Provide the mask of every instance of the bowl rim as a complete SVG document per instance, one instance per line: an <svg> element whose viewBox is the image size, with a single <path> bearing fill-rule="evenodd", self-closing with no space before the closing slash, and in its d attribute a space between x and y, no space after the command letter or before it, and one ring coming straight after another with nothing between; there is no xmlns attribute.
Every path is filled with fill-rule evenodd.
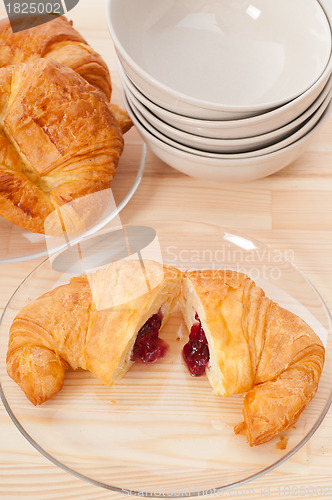
<svg viewBox="0 0 332 500"><path fill-rule="evenodd" d="M136 73L149 82L160 91L172 97L172 99L182 102L190 106L207 110L233 113L252 114L264 114L265 111L272 111L286 104L290 103L297 98L311 93L320 83L332 69L332 7L327 0L313 0L320 8L325 17L330 29L330 55L323 70L317 80L313 82L310 86L293 96L289 96L285 99L281 101L273 102L263 105L249 105L245 106L227 105L223 105L207 101L192 97L170 88L150 75L137 64L129 55L124 48L117 35L114 28L111 17L111 6L114 0L108 0L106 11L108 28L114 44L116 51Z"/></svg>
<svg viewBox="0 0 332 500"><path fill-rule="evenodd" d="M310 118L306 121L304 125L281 141L277 142L270 146L256 149L252 151L240 153L217 153L202 151L196 149L182 144L168 137L152 126L134 105L129 101L127 96L124 96L132 111L138 121L148 132L161 141L167 144L168 142L170 147L186 152L191 155L196 155L206 158L220 160L245 160L251 158L259 158L263 156L266 156L285 148L298 141L313 129L315 130L318 124L325 113L332 105L332 89L330 89L329 93L323 102ZM165 141L161 138L165 136ZM153 131L148 130L151 127ZM303 133L303 129L307 130Z"/></svg>
<svg viewBox="0 0 332 500"><path fill-rule="evenodd" d="M332 87L332 75L323 90L312 104L300 115L295 119L279 128L265 133L241 138L215 138L207 137L182 130L177 128L158 117L137 98L126 84L124 80L121 80L128 101L135 106L145 119L155 128L160 124L160 127L176 136L181 135L188 140L195 141L201 146L205 146L221 147L229 145L236 146L250 146L258 142L272 141L275 136L281 136L289 132L298 127L311 118L324 102L331 95ZM276 138L275 143L280 142ZM168 135L162 131L163 135ZM263 148L261 147L255 149Z"/></svg>
<svg viewBox="0 0 332 500"><path fill-rule="evenodd" d="M257 125L265 121L267 122L279 114L283 114L288 110L303 101L307 96L302 94L297 98L290 102L280 107L262 114L257 115L246 118L242 118L231 120L210 120L200 119L178 114L171 111L160 106L156 103L152 101L139 90L125 72L118 58L117 59L117 69L122 83L126 85L130 91L135 97L139 101L152 112L149 107L149 106L157 113L163 114L171 120L181 122L190 127L212 129L223 129L249 127ZM315 102L325 90L328 85L332 85L332 59L331 61L331 71L326 73L325 77L327 80L321 91L313 102ZM139 99L135 94L136 92L139 96ZM276 131L278 127L271 130Z"/></svg>
<svg viewBox="0 0 332 500"><path fill-rule="evenodd" d="M300 138L288 145L272 152L258 156L254 156L245 158L220 158L203 156L198 153L190 153L177 148L166 143L152 134L141 123L138 129L139 133L143 129L142 135L146 135L154 144L173 156L181 157L186 160L200 159L201 162L211 167L224 167L226 162L227 163L234 168L245 168L248 166L254 165L269 158L274 158L284 153L293 149L308 140L326 120L332 110L332 99L313 128ZM133 112L124 94L124 101L127 111L136 127L136 121L140 123L137 117L133 116Z"/></svg>

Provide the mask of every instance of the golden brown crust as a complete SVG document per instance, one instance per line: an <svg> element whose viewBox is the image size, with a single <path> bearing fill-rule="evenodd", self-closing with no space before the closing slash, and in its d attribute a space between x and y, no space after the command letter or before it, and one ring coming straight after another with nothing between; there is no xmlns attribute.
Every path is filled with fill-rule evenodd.
<svg viewBox="0 0 332 500"><path fill-rule="evenodd" d="M46 219L51 212L77 199L82 199L78 207L71 208L70 220L64 222L67 232L82 230L95 220L105 205L97 195L93 201L83 197L109 188L123 149L123 139L119 125L102 95L72 70L51 60L45 59L35 59L29 63L0 69L0 86L3 91L0 100L0 176L2 181L0 185L0 214L8 220L34 232L58 233L56 226L57 217Z"/></svg>
<svg viewBox="0 0 332 500"><path fill-rule="evenodd" d="M133 124L126 111L125 111L118 106L118 105L109 103L109 106L120 127L123 134L130 130Z"/></svg>
<svg viewBox="0 0 332 500"><path fill-rule="evenodd" d="M266 442L295 423L316 392L324 361L325 352L321 340L302 319L267 298L262 290L248 276L234 271L198 271L187 273L184 282L184 291L185 301L193 304L198 312L209 343L210 353L210 364L207 374L212 386L216 392L225 396L248 391L244 403L244 423L237 425L235 431L239 433L245 433L251 446ZM188 307L183 307L188 321Z"/></svg>
<svg viewBox="0 0 332 500"><path fill-rule="evenodd" d="M162 307L163 317L162 327L167 320L169 314L178 299L181 287L181 273L172 268L166 267L151 261L144 261L144 270L140 261L117 261L89 275L72 279L69 284L61 286L47 293L23 308L14 320L11 328L7 356L7 370L9 374L22 389L33 404L39 404L51 398L61 389L67 367L88 369L105 384L111 384L121 377L131 365L130 358L131 349L137 333L146 321Z"/></svg>
<svg viewBox="0 0 332 500"><path fill-rule="evenodd" d="M26 62L35 57L46 57L51 58L69 67L80 74L85 79L104 93L107 100L110 100L112 89L110 77L107 66L99 54L98 54L91 48L80 34L73 28L72 23L67 20L64 16L59 16L44 24L26 30L13 33L8 19L4 19L0 20L0 67Z"/></svg>
<svg viewBox="0 0 332 500"><path fill-rule="evenodd" d="M236 433L246 434L251 446L262 444L268 441L295 424L304 409L314 396L317 390L318 384L324 361L324 350L318 346L310 351L308 356L291 366L280 374L278 378L256 385L246 394L243 411L244 422L234 427Z"/></svg>

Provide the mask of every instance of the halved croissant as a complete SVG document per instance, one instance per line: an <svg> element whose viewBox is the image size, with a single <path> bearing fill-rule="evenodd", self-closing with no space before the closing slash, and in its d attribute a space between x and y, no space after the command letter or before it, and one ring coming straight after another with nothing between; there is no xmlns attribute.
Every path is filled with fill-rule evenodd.
<svg viewBox="0 0 332 500"><path fill-rule="evenodd" d="M324 361L325 351L321 341L309 326L297 316L267 298L262 290L246 275L232 271L196 271L184 274L180 303L187 326L193 332L192 326L200 323L200 328L195 330L195 338L207 343L209 354L207 375L215 392L224 396L248 391L244 401L244 422L235 427L235 433L245 433L251 446L265 443L294 424L316 392ZM162 318L158 325L165 323L180 294L182 275L178 270L145 260L143 272L139 261L120 261L87 276L72 279L70 283L51 291L25 307L15 319L11 328L7 358L7 371L34 404L39 404L54 396L61 388L67 366L87 368L105 384L112 384L124 374L131 364L137 342L136 337L149 327L149 320L160 314Z"/></svg>
<svg viewBox="0 0 332 500"><path fill-rule="evenodd" d="M0 69L0 215L23 228L40 233L58 234L62 228L57 227L59 218L48 217L53 211L57 214L64 205L79 199L84 201L73 206L65 224L68 233L82 230L93 222L105 207L103 195L92 197L85 196L110 188L123 147L123 137L118 123L101 93L72 70L52 60L46 59L35 59L28 63Z"/></svg>
<svg viewBox="0 0 332 500"><path fill-rule="evenodd" d="M162 328L178 298L181 288L181 274L174 268L164 266L152 261L125 260L114 262L92 274L72 279L69 284L56 288L24 307L16 317L11 327L7 356L7 372L22 389L33 404L40 404L55 396L62 387L66 370L69 366L75 369L80 367L93 373L103 384L112 385L123 376L133 363L132 356L138 331L142 336L142 328L151 317L159 316L158 327ZM150 343L146 349L152 349Z"/></svg>
<svg viewBox="0 0 332 500"><path fill-rule="evenodd" d="M244 422L235 427L235 432L245 433L251 446L266 442L295 423L316 392L324 361L325 351L321 341L309 326L300 318L267 298L262 290L246 275L232 271L203 271L188 272L184 279L181 306L188 329L191 330L192 325L200 321L208 343L210 357L206 372L214 392L226 396L248 391L244 401Z"/></svg>

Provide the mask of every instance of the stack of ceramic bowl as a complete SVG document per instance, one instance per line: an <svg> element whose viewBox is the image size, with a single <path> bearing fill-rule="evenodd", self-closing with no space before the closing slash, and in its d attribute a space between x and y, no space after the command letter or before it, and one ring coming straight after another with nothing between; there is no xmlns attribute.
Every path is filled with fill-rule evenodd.
<svg viewBox="0 0 332 500"><path fill-rule="evenodd" d="M132 119L142 137L154 153L171 166L187 174L207 179L235 181L251 180L268 175L281 169L300 156L328 114L332 93L331 21L332 17L330 0L225 0L109 0L108 11L109 26L117 54L125 104Z"/></svg>

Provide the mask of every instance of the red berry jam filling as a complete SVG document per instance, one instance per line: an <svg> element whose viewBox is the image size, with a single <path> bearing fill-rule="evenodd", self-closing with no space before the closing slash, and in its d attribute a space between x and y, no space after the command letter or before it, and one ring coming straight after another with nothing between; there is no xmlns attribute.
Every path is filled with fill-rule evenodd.
<svg viewBox="0 0 332 500"><path fill-rule="evenodd" d="M138 332L131 357L131 361L137 361L139 360L144 363L152 363L164 357L168 349L168 344L163 340L158 337L162 321L162 315L159 311L149 319Z"/></svg>
<svg viewBox="0 0 332 500"><path fill-rule="evenodd" d="M196 312L195 318L197 322L192 325L188 343L184 347L182 352L184 360L192 376L200 376L204 374L210 358L208 345L206 337L197 313Z"/></svg>

